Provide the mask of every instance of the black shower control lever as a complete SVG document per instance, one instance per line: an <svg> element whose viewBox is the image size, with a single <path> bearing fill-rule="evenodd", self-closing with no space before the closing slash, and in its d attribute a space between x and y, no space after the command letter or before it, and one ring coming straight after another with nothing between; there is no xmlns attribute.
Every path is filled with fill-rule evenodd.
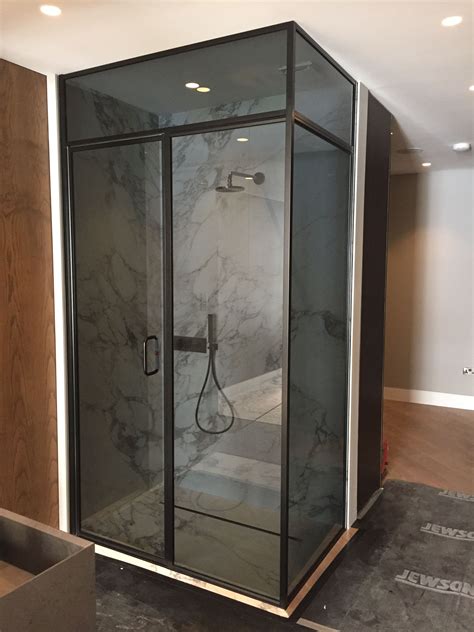
<svg viewBox="0 0 474 632"><path fill-rule="evenodd" d="M143 370L145 375L150 376L156 374L160 369L160 356L159 343L158 339L156 335L150 335L144 340L143 345ZM153 368L150 371L149 366L149 361L148 357L149 349L149 343L154 340L154 349L151 355L154 360Z"/></svg>
<svg viewBox="0 0 474 632"><path fill-rule="evenodd" d="M207 339L202 337L194 337L174 335L173 346L175 351L191 352L198 353L207 353Z"/></svg>

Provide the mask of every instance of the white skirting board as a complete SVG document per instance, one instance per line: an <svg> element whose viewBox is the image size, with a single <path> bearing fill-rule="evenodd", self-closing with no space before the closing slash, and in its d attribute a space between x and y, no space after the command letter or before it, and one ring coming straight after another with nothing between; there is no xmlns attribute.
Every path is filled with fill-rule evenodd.
<svg viewBox="0 0 474 632"><path fill-rule="evenodd" d="M470 410L474 410L474 396L436 392L431 391L402 389L389 387L384 387L384 398L388 400L400 401L451 408Z"/></svg>

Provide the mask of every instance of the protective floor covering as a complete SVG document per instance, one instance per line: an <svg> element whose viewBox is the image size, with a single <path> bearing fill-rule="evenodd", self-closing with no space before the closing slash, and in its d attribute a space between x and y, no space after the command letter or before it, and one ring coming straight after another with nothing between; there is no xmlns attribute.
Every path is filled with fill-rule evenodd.
<svg viewBox="0 0 474 632"><path fill-rule="evenodd" d="M422 485L396 481L387 481L382 495L370 512L359 524L360 534L348 547L333 570L327 575L316 589L300 616L299 624L312 629L327 629L345 632L466 632L474 630L474 497L445 491Z"/></svg>

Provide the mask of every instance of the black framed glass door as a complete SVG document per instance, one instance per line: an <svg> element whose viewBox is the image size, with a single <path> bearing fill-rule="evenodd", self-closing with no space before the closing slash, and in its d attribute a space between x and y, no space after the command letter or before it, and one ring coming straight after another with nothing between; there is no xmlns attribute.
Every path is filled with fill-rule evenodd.
<svg viewBox="0 0 474 632"><path fill-rule="evenodd" d="M76 349L78 451L77 522L81 532L135 549L152 556L164 556L164 504L163 325L163 249L162 142L158 140L113 142L76 148L71 153L72 200L74 229Z"/></svg>

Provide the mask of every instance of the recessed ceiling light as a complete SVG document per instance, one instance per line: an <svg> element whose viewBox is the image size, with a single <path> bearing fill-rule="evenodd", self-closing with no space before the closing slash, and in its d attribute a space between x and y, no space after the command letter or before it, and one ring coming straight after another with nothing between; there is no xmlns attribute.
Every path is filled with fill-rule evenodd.
<svg viewBox="0 0 474 632"><path fill-rule="evenodd" d="M474 84L470 86L469 87L469 91L474 92Z"/></svg>
<svg viewBox="0 0 474 632"><path fill-rule="evenodd" d="M209 87L201 86L197 88L198 93L199 92L204 93L210 92L210 88Z"/></svg>
<svg viewBox="0 0 474 632"><path fill-rule="evenodd" d="M236 139L238 140L236 141L241 142L247 142L249 139L245 137L240 137Z"/></svg>
<svg viewBox="0 0 474 632"><path fill-rule="evenodd" d="M195 82L189 82L185 84L185 87L191 89L196 89L200 87L200 84Z"/></svg>
<svg viewBox="0 0 474 632"><path fill-rule="evenodd" d="M453 145L453 150L457 152L465 152L470 151L472 145L468 142L459 142L454 144Z"/></svg>
<svg viewBox="0 0 474 632"><path fill-rule="evenodd" d="M429 167L433 164L430 162L423 162L422 165L422 167Z"/></svg>
<svg viewBox="0 0 474 632"><path fill-rule="evenodd" d="M58 6L52 5L41 5L40 7L40 11L45 15L49 16L50 17L56 17L60 15L61 15L62 11Z"/></svg>
<svg viewBox="0 0 474 632"><path fill-rule="evenodd" d="M444 18L441 23L443 27L450 27L458 25L463 22L463 18L460 16L450 16L445 18Z"/></svg>

